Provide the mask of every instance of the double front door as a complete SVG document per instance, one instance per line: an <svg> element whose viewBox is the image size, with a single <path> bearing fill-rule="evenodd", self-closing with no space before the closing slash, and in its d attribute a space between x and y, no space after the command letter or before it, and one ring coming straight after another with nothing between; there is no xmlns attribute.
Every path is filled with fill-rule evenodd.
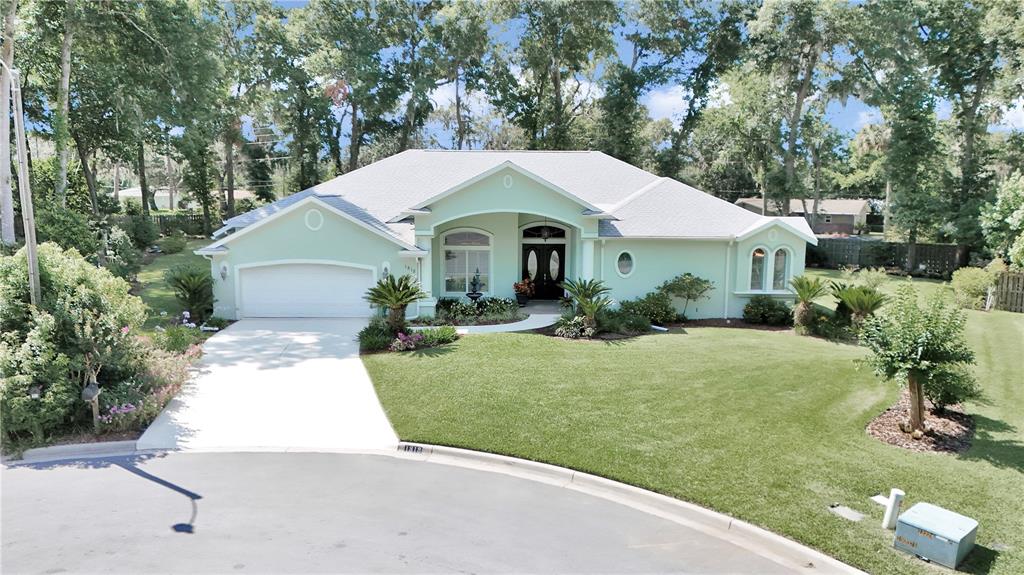
<svg viewBox="0 0 1024 575"><path fill-rule="evenodd" d="M565 279L565 244L524 244L522 254L522 277L531 279L535 285L534 299L559 299L562 295L564 290L559 286Z"/></svg>

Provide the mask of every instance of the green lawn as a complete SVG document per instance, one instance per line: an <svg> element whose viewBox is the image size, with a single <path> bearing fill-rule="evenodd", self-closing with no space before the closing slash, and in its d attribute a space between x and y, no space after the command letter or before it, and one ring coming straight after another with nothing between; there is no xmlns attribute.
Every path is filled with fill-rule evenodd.
<svg viewBox="0 0 1024 575"><path fill-rule="evenodd" d="M164 320L159 314L163 311L169 316L178 314L182 311L174 296L173 292L164 280L164 272L168 269L177 265L191 263L207 269L210 263L201 256L195 255L191 251L208 244L210 240L198 239L189 241L186 247L182 252L166 255L158 255L148 264L143 266L138 275L138 287L132 291L140 297L149 308L150 314L144 325L144 331L150 331Z"/></svg>
<svg viewBox="0 0 1024 575"><path fill-rule="evenodd" d="M907 505L926 500L975 517L980 521L979 548L962 568L970 572L1023 573L1024 567L1024 377L1019 367L1024 346L1024 314L970 312L968 335L979 361L978 371L989 399L971 407L979 428L973 448L961 456L910 453L884 444L864 434L865 424L897 398L897 386L879 381L855 362L865 354L861 348L780 332L711 328L698 328L616 342L569 341L531 334L469 335L452 346L422 353L382 354L364 357L381 399L401 439L458 446L545 461L617 479L719 510L787 535L873 573L922 573L934 571L890 548L892 535L879 527L882 509L867 498L895 486L907 491ZM844 503L869 515L865 521L853 524L826 511L832 502ZM927 289L942 289L938 282L919 282Z"/></svg>

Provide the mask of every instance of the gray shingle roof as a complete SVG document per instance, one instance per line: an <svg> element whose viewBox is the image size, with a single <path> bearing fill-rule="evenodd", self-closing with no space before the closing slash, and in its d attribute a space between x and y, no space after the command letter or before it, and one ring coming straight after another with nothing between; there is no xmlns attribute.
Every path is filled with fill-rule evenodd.
<svg viewBox="0 0 1024 575"><path fill-rule="evenodd" d="M312 194L351 216L410 244L414 238L410 224L387 224L405 211L506 162L510 162L561 188L570 194L613 215L617 220L600 220L599 232L602 237L679 237L702 238L725 237L740 233L765 218L669 178L662 178L599 152L468 151L408 150L228 220L218 234L244 227L269 216Z"/></svg>
<svg viewBox="0 0 1024 575"><path fill-rule="evenodd" d="M739 233L765 218L672 179L664 178L661 182L627 200L623 205L612 210L616 221L602 220L599 226L599 234L604 237L669 237L722 238Z"/></svg>
<svg viewBox="0 0 1024 575"><path fill-rule="evenodd" d="M859 214L867 208L869 201L864 199L822 199L819 203L819 212L827 214L851 214L855 215ZM736 201L736 205L745 206L756 208L759 212L763 205L763 199L759 197L755 198L741 198ZM803 213L804 210L803 203L800 199L791 199L789 211L792 213ZM811 210L813 205L813 199L806 199L807 210ZM769 205L769 213L772 214L773 209Z"/></svg>

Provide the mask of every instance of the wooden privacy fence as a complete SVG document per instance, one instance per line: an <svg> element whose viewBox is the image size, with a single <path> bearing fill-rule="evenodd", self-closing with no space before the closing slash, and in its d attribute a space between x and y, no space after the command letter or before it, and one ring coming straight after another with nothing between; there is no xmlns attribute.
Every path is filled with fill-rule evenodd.
<svg viewBox="0 0 1024 575"><path fill-rule="evenodd" d="M995 304L996 309L1020 313L1024 313L1024 273L1013 273L1008 272L1000 274L995 290L996 299Z"/></svg>
<svg viewBox="0 0 1024 575"><path fill-rule="evenodd" d="M167 234L176 230L180 230L189 235L203 235L203 219L201 214L192 214L188 213L180 214L155 214L151 213L149 217L152 222L157 226L161 234ZM129 216L114 216L111 221L116 225L126 220ZM218 218L212 218L211 225L214 229L220 227L221 223Z"/></svg>
<svg viewBox="0 0 1024 575"><path fill-rule="evenodd" d="M906 269L910 247L907 243L866 240L855 238L819 238L818 247L808 249L814 255L808 258L809 262L816 258L823 261L814 262L830 267L852 266L865 267L881 267ZM962 265L959 246L949 244L916 244L916 265L911 274L947 278Z"/></svg>

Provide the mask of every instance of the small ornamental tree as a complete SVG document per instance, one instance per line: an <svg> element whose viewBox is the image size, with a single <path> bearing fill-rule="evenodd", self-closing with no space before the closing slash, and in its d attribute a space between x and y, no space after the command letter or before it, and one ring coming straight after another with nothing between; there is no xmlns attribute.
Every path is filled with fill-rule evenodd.
<svg viewBox="0 0 1024 575"><path fill-rule="evenodd" d="M687 272L663 283L657 290L672 297L679 298L684 300L684 305L682 314L685 318L688 304L691 300L695 302L701 299L709 297L709 293L714 289L714 282L704 279Z"/></svg>
<svg viewBox="0 0 1024 575"><path fill-rule="evenodd" d="M920 305L916 289L908 283L899 287L896 295L889 304L885 313L870 316L865 321L860 341L873 352L867 361L879 376L907 384L910 396L910 428L912 432L924 431L924 392L931 381L941 382L946 389L975 389L972 375L966 367L974 362L974 354L967 346L964 336L965 315L954 306L947 305L937 293L924 306ZM959 380L960 385L950 385L950 378Z"/></svg>
<svg viewBox="0 0 1024 575"><path fill-rule="evenodd" d="M397 276L391 274L380 279L377 284L369 289L364 298L372 304L387 310L387 324L394 334L402 332L405 327L405 313L407 306L428 295L422 290L416 279L410 275Z"/></svg>

